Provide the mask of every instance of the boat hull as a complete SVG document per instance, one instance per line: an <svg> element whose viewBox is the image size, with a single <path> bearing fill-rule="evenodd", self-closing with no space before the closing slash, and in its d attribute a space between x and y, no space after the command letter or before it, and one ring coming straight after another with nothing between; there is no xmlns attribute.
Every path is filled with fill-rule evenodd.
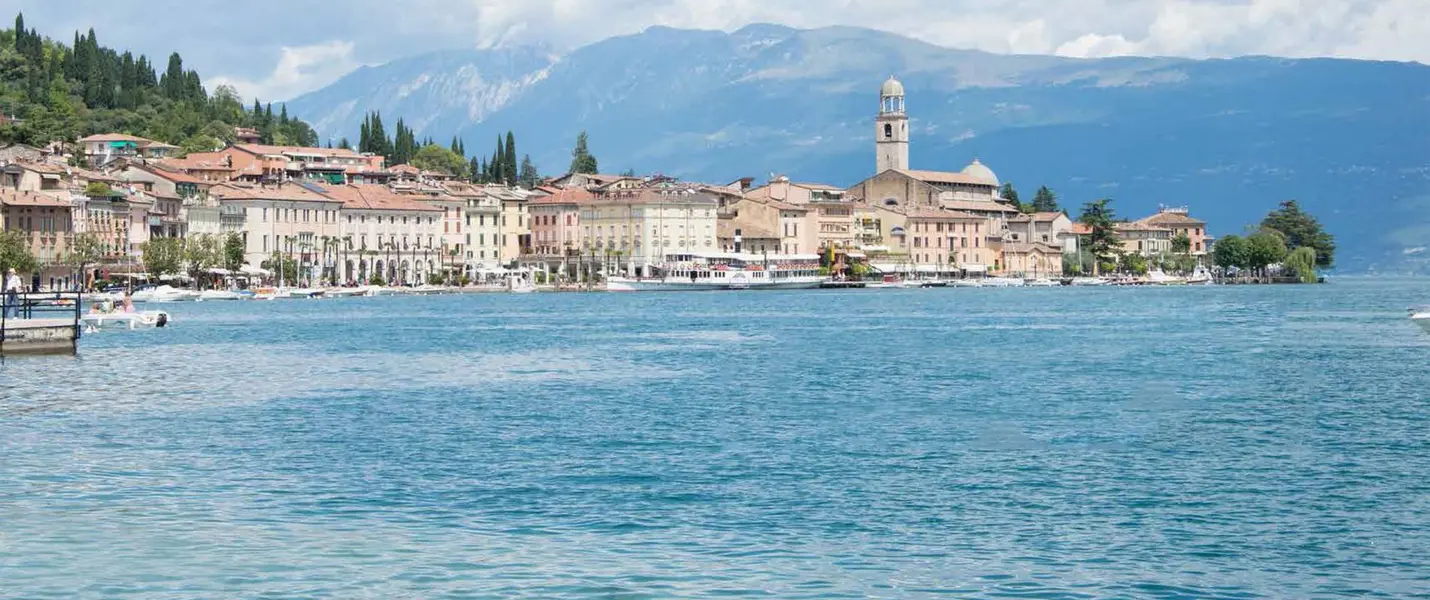
<svg viewBox="0 0 1430 600"><path fill-rule="evenodd" d="M1430 333L1430 312L1415 313L1411 317L1412 322L1418 325L1421 329L1427 333Z"/></svg>
<svg viewBox="0 0 1430 600"><path fill-rule="evenodd" d="M610 278L607 282L607 291L715 291L738 290L787 290L818 289L828 278L811 278L800 277L776 281L740 281L736 280L714 281L706 280L692 281L671 279L667 280L650 279Z"/></svg>

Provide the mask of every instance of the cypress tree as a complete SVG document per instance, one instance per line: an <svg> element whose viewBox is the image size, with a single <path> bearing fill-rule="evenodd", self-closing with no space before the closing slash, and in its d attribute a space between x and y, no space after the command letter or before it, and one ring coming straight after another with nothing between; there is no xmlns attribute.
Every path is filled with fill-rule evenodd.
<svg viewBox="0 0 1430 600"><path fill-rule="evenodd" d="M514 184L518 182L520 175L513 133L509 130L506 135L504 154L505 161L504 170L509 183Z"/></svg>

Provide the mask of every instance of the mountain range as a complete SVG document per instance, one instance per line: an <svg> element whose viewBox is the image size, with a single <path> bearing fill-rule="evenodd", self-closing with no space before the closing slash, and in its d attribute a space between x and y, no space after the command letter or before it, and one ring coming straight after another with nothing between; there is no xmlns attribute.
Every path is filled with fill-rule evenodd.
<svg viewBox="0 0 1430 600"><path fill-rule="evenodd" d="M486 152L499 134L514 130L520 147L549 175L565 171L576 134L584 129L605 173L628 169L721 183L748 176L786 175L796 180L851 185L874 173L873 123L881 83L893 74L906 85L912 137L912 168L956 171L977 157L1029 197L1039 184L1053 188L1074 217L1082 202L1111 196L1118 216L1140 218L1162 205L1188 205L1215 235L1240 233L1283 199L1299 199L1339 240L1338 266L1348 271L1430 272L1430 67L1413 63L1259 57L1212 60L1136 57L1093 59L997 54L946 48L885 32L846 27L803 30L774 25L754 25L732 32L652 28L634 35L611 38L562 54L535 47L445 51L358 69L331 85L287 102L289 111L313 124L323 139L355 138L365 111L377 110L389 124L401 116L417 133L443 142L458 134L469 151Z"/></svg>

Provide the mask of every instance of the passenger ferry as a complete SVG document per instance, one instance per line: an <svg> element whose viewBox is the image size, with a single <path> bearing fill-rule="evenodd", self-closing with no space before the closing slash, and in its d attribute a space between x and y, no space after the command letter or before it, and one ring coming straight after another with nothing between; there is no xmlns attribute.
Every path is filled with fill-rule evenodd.
<svg viewBox="0 0 1430 600"><path fill-rule="evenodd" d="M684 253L666 255L666 263L652 267L652 275L648 277L610 277L607 281L607 291L690 291L713 290L784 290L817 288L831 278L820 274L820 256L815 254L783 255L763 255L728 253Z"/></svg>

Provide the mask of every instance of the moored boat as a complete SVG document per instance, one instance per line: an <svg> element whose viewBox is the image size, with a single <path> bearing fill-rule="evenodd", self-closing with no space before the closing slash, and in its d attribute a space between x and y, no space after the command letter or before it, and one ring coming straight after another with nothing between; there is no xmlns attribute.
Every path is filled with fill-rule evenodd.
<svg viewBox="0 0 1430 600"><path fill-rule="evenodd" d="M820 255L758 255L738 253L681 253L666 255L666 263L653 267L653 275L649 277L610 277L607 281L607 291L679 291L816 289L829 278L820 274Z"/></svg>
<svg viewBox="0 0 1430 600"><path fill-rule="evenodd" d="M168 285L161 285L154 287L142 288L132 293L130 297L133 302L167 302L196 301L200 299L200 294L194 291L178 289Z"/></svg>
<svg viewBox="0 0 1430 600"><path fill-rule="evenodd" d="M205 301L243 300L249 297L235 290L203 290L199 296L199 300Z"/></svg>

